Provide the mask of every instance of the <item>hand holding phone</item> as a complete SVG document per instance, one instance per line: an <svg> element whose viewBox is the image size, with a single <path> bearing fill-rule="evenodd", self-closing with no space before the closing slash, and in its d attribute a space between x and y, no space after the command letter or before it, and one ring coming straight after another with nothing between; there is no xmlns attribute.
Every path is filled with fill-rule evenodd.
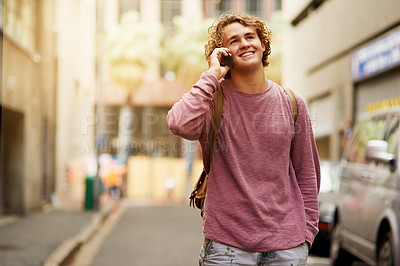
<svg viewBox="0 0 400 266"><path fill-rule="evenodd" d="M230 67L231 70L234 66L233 61L232 54L228 52L228 56L222 55L220 63L221 63L221 66L226 66L226 65Z"/></svg>
<svg viewBox="0 0 400 266"><path fill-rule="evenodd" d="M233 60L232 55L227 51L230 51L226 48L220 47L222 48L218 48L214 49L214 50L210 56L209 61L209 69L207 72L211 73L213 75L219 80L224 77L225 77L225 79L229 78L231 70L233 67ZM228 54L228 57L223 55Z"/></svg>

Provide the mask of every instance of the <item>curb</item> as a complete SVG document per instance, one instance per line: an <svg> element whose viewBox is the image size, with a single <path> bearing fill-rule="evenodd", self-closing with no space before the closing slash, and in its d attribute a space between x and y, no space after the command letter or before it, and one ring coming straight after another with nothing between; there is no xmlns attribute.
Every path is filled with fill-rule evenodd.
<svg viewBox="0 0 400 266"><path fill-rule="evenodd" d="M107 204L99 211L93 215L88 225L81 229L81 230L77 235L67 239L62 242L49 256L45 261L43 265L46 266L58 266L62 265L83 245L91 239L99 229L107 217L112 212L114 208L118 207L120 202L118 199Z"/></svg>

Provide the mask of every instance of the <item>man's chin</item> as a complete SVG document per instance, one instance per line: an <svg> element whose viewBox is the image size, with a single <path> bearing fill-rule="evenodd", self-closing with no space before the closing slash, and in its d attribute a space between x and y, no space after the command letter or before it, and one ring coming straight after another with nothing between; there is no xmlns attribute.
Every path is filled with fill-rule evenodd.
<svg viewBox="0 0 400 266"><path fill-rule="evenodd" d="M263 67L262 62L250 61L246 62L239 62L235 64L235 68L233 69L240 71L252 71L256 70L261 67L262 69Z"/></svg>

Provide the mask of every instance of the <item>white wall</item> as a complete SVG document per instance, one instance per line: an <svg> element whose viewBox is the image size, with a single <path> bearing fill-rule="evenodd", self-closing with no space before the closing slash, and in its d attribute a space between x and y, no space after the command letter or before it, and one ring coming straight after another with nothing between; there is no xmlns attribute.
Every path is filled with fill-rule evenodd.
<svg viewBox="0 0 400 266"><path fill-rule="evenodd" d="M332 159L338 158L340 147L339 134L345 125L346 121L352 118L353 106L353 81L351 77L351 53L357 48L388 30L395 25L400 23L400 0L383 0L378 3L374 0L327 0L317 9L309 13L307 17L294 27L289 24L310 1L283 0L283 9L284 17L287 28L285 35L283 54L283 86L292 88L299 93L308 101L317 101L328 95L334 103L330 109L324 111L334 113L331 129L331 155ZM327 117L326 115L320 113L320 117Z"/></svg>
<svg viewBox="0 0 400 266"><path fill-rule="evenodd" d="M57 74L57 108L56 131L56 193L60 196L68 192L67 173L68 162L74 158L89 156L92 151L88 151L87 144L92 145L94 142L93 138L94 134L94 100L96 84L95 75L95 64L96 48L95 44L96 24L96 0L69 1L59 0L56 3L56 21L55 30L57 38L57 59L58 63Z"/></svg>

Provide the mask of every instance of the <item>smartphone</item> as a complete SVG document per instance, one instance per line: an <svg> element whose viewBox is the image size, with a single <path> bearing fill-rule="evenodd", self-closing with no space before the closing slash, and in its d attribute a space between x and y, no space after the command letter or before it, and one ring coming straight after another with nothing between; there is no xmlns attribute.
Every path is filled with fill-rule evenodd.
<svg viewBox="0 0 400 266"><path fill-rule="evenodd" d="M234 67L232 55L231 53L228 53L228 56L222 55L221 60L221 65L224 66L226 65L230 67L231 70Z"/></svg>

